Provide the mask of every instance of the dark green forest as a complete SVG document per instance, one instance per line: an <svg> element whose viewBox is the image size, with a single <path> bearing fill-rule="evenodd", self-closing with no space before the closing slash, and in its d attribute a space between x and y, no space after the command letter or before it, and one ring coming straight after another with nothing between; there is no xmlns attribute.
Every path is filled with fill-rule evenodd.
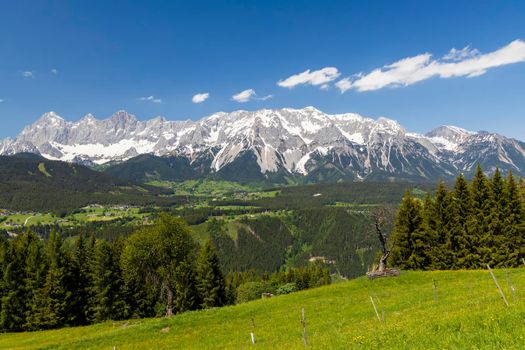
<svg viewBox="0 0 525 350"><path fill-rule="evenodd" d="M132 233L109 239L97 238L93 232L88 235L81 232L73 238L65 238L53 229L45 240L30 230L10 238L0 237L0 331L21 331L83 325L109 320L149 317L177 314L185 311L226 305L260 298L262 293L286 294L294 291L330 283L331 279L328 270L320 266L312 265L305 268L292 268L272 273L259 273L255 270L237 271L226 274L222 271L220 259L214 244L209 239L201 247L192 239L191 230L183 220L166 214L161 214L155 224L134 229Z"/></svg>
<svg viewBox="0 0 525 350"><path fill-rule="evenodd" d="M458 176L453 187L449 190L442 181L433 195L428 194L423 200L413 197L408 191L399 206L391 237L392 245L392 264L403 269L467 269L486 268L486 264L495 267L515 267L524 263L525 253L525 185L522 179L516 180L510 170L506 177L497 169L492 177L487 177L479 166L471 181L467 181L462 175Z"/></svg>
<svg viewBox="0 0 525 350"><path fill-rule="evenodd" d="M368 213L357 213L345 208L314 208L292 211L282 216L271 216L261 215L255 218L244 218L239 221L244 225L238 231L235 239L225 232L225 222L221 219L210 219L208 226L208 232L211 239L217 247L223 272L255 270L259 273L277 271L284 268L308 266L312 259L324 261L327 268L332 272L350 278L363 275L374 262L379 246Z"/></svg>
<svg viewBox="0 0 525 350"><path fill-rule="evenodd" d="M19 154L15 156L0 156L0 207L15 210L22 210L60 213L69 212L92 203L107 204L122 204L146 206L150 205L165 206L165 207L187 203L188 197L165 196L168 194L165 189L135 183L115 178L103 173L98 172L81 165L57 161L51 161L35 154Z"/></svg>

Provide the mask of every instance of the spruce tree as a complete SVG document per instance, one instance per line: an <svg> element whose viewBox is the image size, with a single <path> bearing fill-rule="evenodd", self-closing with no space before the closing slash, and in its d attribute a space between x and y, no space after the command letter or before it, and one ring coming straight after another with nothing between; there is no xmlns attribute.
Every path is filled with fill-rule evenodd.
<svg viewBox="0 0 525 350"><path fill-rule="evenodd" d="M201 250L197 260L196 273L197 289L199 293L202 308L207 308L221 306L226 303L226 299L225 282L224 277L221 271L217 252L215 246L208 239Z"/></svg>
<svg viewBox="0 0 525 350"><path fill-rule="evenodd" d="M428 253L430 247L428 239L424 232L423 221L420 202L411 196L410 192L406 192L397 214L392 235L393 246L392 251L392 264L400 268L409 269L424 269L430 267L430 261Z"/></svg>
<svg viewBox="0 0 525 350"><path fill-rule="evenodd" d="M174 291L172 304L174 313L180 313L191 310L197 309L200 303L199 296L196 287L195 274L195 270L190 261L186 260L182 260L175 268L174 273Z"/></svg>
<svg viewBox="0 0 525 350"><path fill-rule="evenodd" d="M69 326L83 325L87 324L89 309L89 286L88 274L90 261L87 260L85 248L85 239L81 233L76 240L74 246L70 249L64 252L66 261L63 270L63 283L67 291L66 298L66 304L67 306L65 324Z"/></svg>
<svg viewBox="0 0 525 350"><path fill-rule="evenodd" d="M507 253L505 250L504 222L505 208L507 207L506 203L505 188L505 182L499 169L496 170L491 180L491 208L489 217L490 247L489 263L495 267L503 267L507 258Z"/></svg>
<svg viewBox="0 0 525 350"><path fill-rule="evenodd" d="M484 268L486 264L490 262L491 248L492 239L490 229L491 198L490 187L488 181L479 164L478 165L475 174L472 180L471 190L472 204L472 211L468 226L467 233L468 239L472 244L473 248L467 258L471 261L470 267L475 268Z"/></svg>
<svg viewBox="0 0 525 350"><path fill-rule="evenodd" d="M38 290L32 306L32 314L28 321L30 329L46 329L59 327L64 325L66 320L67 300L67 292L64 286L63 271L65 262L62 247L62 241L57 233L53 230L46 245L46 256L48 263L48 267L44 285Z"/></svg>
<svg viewBox="0 0 525 350"><path fill-rule="evenodd" d="M512 173L512 171L509 171L504 190L505 202L505 206L503 209L504 214L503 219L503 227L502 234L504 238L504 243L503 247L506 254L505 258L503 262L506 266L517 266L522 265L520 259L524 257L525 249L525 220L523 204L520 199L519 189Z"/></svg>
<svg viewBox="0 0 525 350"><path fill-rule="evenodd" d="M454 222L457 226L451 229L450 233L452 233L451 239L453 240L453 248L456 254L455 268L469 268L473 263L473 259L477 251L477 243L476 235L469 235L469 224L471 220L472 204L472 199L469 187L463 175L461 173L456 179L453 195L453 199L455 203L456 211L454 212L457 217Z"/></svg>
<svg viewBox="0 0 525 350"><path fill-rule="evenodd" d="M93 318L95 322L98 322L110 319L115 320L123 319L128 316L128 308L125 302L123 290L124 285L119 263L121 246L120 240L111 244L103 239L96 244L93 259L93 269L92 274L94 299Z"/></svg>
<svg viewBox="0 0 525 350"><path fill-rule="evenodd" d="M94 234L90 233L86 241L85 248L85 253L86 263L84 267L84 273L86 276L86 283L87 283L85 292L87 297L86 306L86 319L88 323L93 323L95 316L95 310L94 310L96 301L95 299L94 278L95 274L94 273L94 260L96 243L97 241Z"/></svg>
<svg viewBox="0 0 525 350"><path fill-rule="evenodd" d="M43 254L42 244L39 238L33 232L28 232L22 234L11 240L6 252L7 260L4 269L3 284L5 291L1 301L2 309L0 315L0 329L7 331L20 331L28 328L27 321L32 309L31 305L35 292L42 286L45 269L45 260Z"/></svg>
<svg viewBox="0 0 525 350"><path fill-rule="evenodd" d="M439 219L437 214L436 205L434 200L428 192L424 199L422 209L423 224L422 224L424 233L426 237L428 248L424 253L428 262L428 269L435 269L435 248L438 242L438 223Z"/></svg>
<svg viewBox="0 0 525 350"><path fill-rule="evenodd" d="M430 249L432 258L431 268L436 269L448 269L450 265L448 255L444 253L447 248L447 237L445 229L445 225L448 220L448 215L449 197L448 192L443 180L440 180L436 189L433 208L434 219L435 221L434 243Z"/></svg>
<svg viewBox="0 0 525 350"><path fill-rule="evenodd" d="M18 245L17 239L13 239L8 242L5 248L4 263L2 279L3 293L1 302L2 308L0 311L0 330L7 331L21 330L24 322L24 315L25 311L22 299L24 295L22 290L23 280L23 262L16 246Z"/></svg>

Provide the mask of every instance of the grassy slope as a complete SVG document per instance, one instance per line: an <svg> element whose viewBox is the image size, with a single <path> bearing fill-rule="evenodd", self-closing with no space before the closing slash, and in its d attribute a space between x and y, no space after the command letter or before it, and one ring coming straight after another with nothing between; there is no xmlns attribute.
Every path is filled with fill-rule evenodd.
<svg viewBox="0 0 525 350"><path fill-rule="evenodd" d="M0 348L19 349L111 349L115 344L118 349L209 349L223 348L298 349L304 348L301 337L300 310L305 307L309 347L317 349L379 348L388 349L524 349L523 323L525 319L525 269L513 269L509 274L516 289L516 301L513 302L505 271L497 270L496 274L511 304L508 308L504 306L487 271L426 272L404 272L400 277L370 281L364 278L285 296L219 309L186 313L169 319L154 319L104 323L93 326L42 332L0 335ZM369 296L374 295L379 310L384 309L385 323L376 320ZM252 346L249 339L252 317L255 323L256 347ZM437 280L439 300L436 305L433 300L432 279ZM165 327L170 327L167 333L160 332Z"/></svg>

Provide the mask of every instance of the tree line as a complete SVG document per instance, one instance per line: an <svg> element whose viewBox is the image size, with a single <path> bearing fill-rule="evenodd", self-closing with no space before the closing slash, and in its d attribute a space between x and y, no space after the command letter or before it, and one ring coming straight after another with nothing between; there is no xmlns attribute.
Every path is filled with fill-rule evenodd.
<svg viewBox="0 0 525 350"><path fill-rule="evenodd" d="M208 242L198 249L191 237L189 229L182 220L162 214L158 224L142 228L125 239L118 239L112 242L90 236L81 235L72 243L53 231L45 244L35 233L26 232L12 239L1 239L0 244L0 329L4 331L15 331L45 329L66 326L84 325L109 319L116 320L134 317L149 317L161 315L170 315L188 310L221 306L226 303L225 282L214 247Z"/></svg>
<svg viewBox="0 0 525 350"><path fill-rule="evenodd" d="M456 179L453 188L447 189L443 181L439 183L433 196L427 193L423 200L414 197L407 191L398 210L391 236L392 248L392 264L402 269L468 269L485 268L487 263L495 267L508 267L519 266L525 256L525 185L522 179L516 180L510 170L505 178L498 168L491 177L487 177L479 165L473 178L469 183L461 174Z"/></svg>
<svg viewBox="0 0 525 350"><path fill-rule="evenodd" d="M166 214L160 214L156 224L139 228L129 236L109 240L97 238L95 234L82 233L73 238L65 238L54 230L44 239L31 231L23 232L12 238L0 237L0 331L25 331L84 325L109 320L163 316L168 316L190 310L215 307L253 299L240 287L249 282L256 282L266 292L281 294L314 286L329 283L329 274L320 268L295 269L270 275L250 273L231 272L226 276L222 271L216 248L209 239L201 247L192 239L191 230L183 220ZM238 299L238 290L243 297Z"/></svg>

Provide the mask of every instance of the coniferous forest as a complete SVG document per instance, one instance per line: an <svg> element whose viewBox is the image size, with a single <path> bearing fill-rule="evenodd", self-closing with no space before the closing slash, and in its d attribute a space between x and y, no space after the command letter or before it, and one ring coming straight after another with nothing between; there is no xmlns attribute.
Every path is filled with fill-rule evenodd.
<svg viewBox="0 0 525 350"><path fill-rule="evenodd" d="M392 244L392 264L403 269L427 270L434 269L467 269L486 268L487 263L492 267L515 267L521 265L525 256L525 185L522 179L516 180L511 171L505 177L498 168L491 177L487 177L479 165L474 176L470 182L461 175L456 178L453 188L448 189L443 182L439 183L433 196L428 193L423 200L413 197L408 191L404 196L397 213L391 238Z"/></svg>
<svg viewBox="0 0 525 350"><path fill-rule="evenodd" d="M111 240L96 238L94 234L80 234L73 240L66 240L54 230L45 241L32 231L22 233L13 238L0 237L0 331L34 330L83 325L109 320L162 316L168 316L186 311L221 306L260 298L262 293L286 294L298 290L330 283L328 270L314 266L261 275L252 271L223 273L215 246L208 240L200 248L192 239L190 229L182 219L162 213L155 224L138 229L126 238L118 238Z"/></svg>

